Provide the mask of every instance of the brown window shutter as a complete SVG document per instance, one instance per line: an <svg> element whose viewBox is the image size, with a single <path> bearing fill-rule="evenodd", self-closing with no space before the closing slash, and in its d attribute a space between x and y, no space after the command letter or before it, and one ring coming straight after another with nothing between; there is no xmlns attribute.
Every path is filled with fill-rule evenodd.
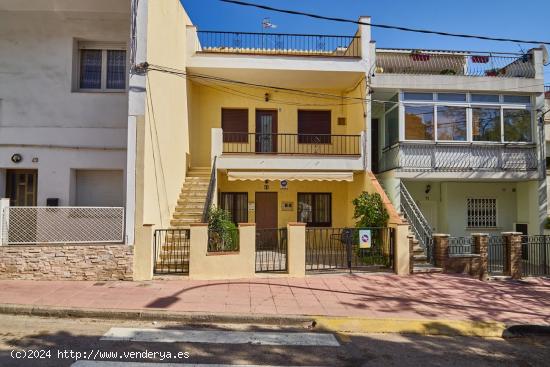
<svg viewBox="0 0 550 367"><path fill-rule="evenodd" d="M298 143L319 143L330 144L331 140L330 136L331 132L331 111L302 110L298 110Z"/></svg>
<svg viewBox="0 0 550 367"><path fill-rule="evenodd" d="M223 142L248 143L248 109L230 109L222 108L222 118Z"/></svg>

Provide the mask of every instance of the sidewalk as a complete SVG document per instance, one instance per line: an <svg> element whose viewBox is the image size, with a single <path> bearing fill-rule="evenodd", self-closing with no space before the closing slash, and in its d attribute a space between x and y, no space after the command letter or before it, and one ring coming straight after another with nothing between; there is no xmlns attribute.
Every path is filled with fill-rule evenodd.
<svg viewBox="0 0 550 367"><path fill-rule="evenodd" d="M0 304L13 304L31 306L47 306L120 310L165 310L171 312L283 316L289 315L306 316L338 316L361 317L373 319L405 319L477 321L493 321L508 324L550 324L550 279L536 278L520 281L500 281L482 282L468 277L440 274L430 274L401 277L389 274L342 274L338 275L315 275L300 279L271 277L224 281L162 280L145 282L41 281L0 280Z"/></svg>

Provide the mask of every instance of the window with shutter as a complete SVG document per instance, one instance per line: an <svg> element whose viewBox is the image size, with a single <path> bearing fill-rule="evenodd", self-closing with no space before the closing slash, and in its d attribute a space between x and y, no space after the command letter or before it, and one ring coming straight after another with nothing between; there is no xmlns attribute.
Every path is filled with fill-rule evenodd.
<svg viewBox="0 0 550 367"><path fill-rule="evenodd" d="M223 142L248 143L248 109L234 109L222 108L222 120Z"/></svg>
<svg viewBox="0 0 550 367"><path fill-rule="evenodd" d="M298 110L298 143L315 144L331 144L331 111L300 110Z"/></svg>

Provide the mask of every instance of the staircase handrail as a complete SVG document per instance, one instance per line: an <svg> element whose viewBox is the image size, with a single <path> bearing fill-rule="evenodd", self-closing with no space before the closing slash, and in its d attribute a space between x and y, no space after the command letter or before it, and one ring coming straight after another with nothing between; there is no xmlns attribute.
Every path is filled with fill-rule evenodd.
<svg viewBox="0 0 550 367"><path fill-rule="evenodd" d="M422 248L428 250L428 257L431 258L431 247L433 232L430 225L410 194L403 182L400 183L401 203L401 210L411 226Z"/></svg>
<svg viewBox="0 0 550 367"><path fill-rule="evenodd" d="M214 191L216 186L216 161L217 157L215 155L214 158L212 166L210 179L208 189L202 216L202 223L208 223L208 216L209 210L212 204Z"/></svg>

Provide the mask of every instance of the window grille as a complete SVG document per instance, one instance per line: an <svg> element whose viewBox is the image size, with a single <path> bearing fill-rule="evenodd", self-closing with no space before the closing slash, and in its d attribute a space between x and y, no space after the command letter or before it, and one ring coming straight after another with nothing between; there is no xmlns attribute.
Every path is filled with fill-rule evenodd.
<svg viewBox="0 0 550 367"><path fill-rule="evenodd" d="M497 227L497 206L496 199L488 198L467 198L467 223L469 228L492 228Z"/></svg>

